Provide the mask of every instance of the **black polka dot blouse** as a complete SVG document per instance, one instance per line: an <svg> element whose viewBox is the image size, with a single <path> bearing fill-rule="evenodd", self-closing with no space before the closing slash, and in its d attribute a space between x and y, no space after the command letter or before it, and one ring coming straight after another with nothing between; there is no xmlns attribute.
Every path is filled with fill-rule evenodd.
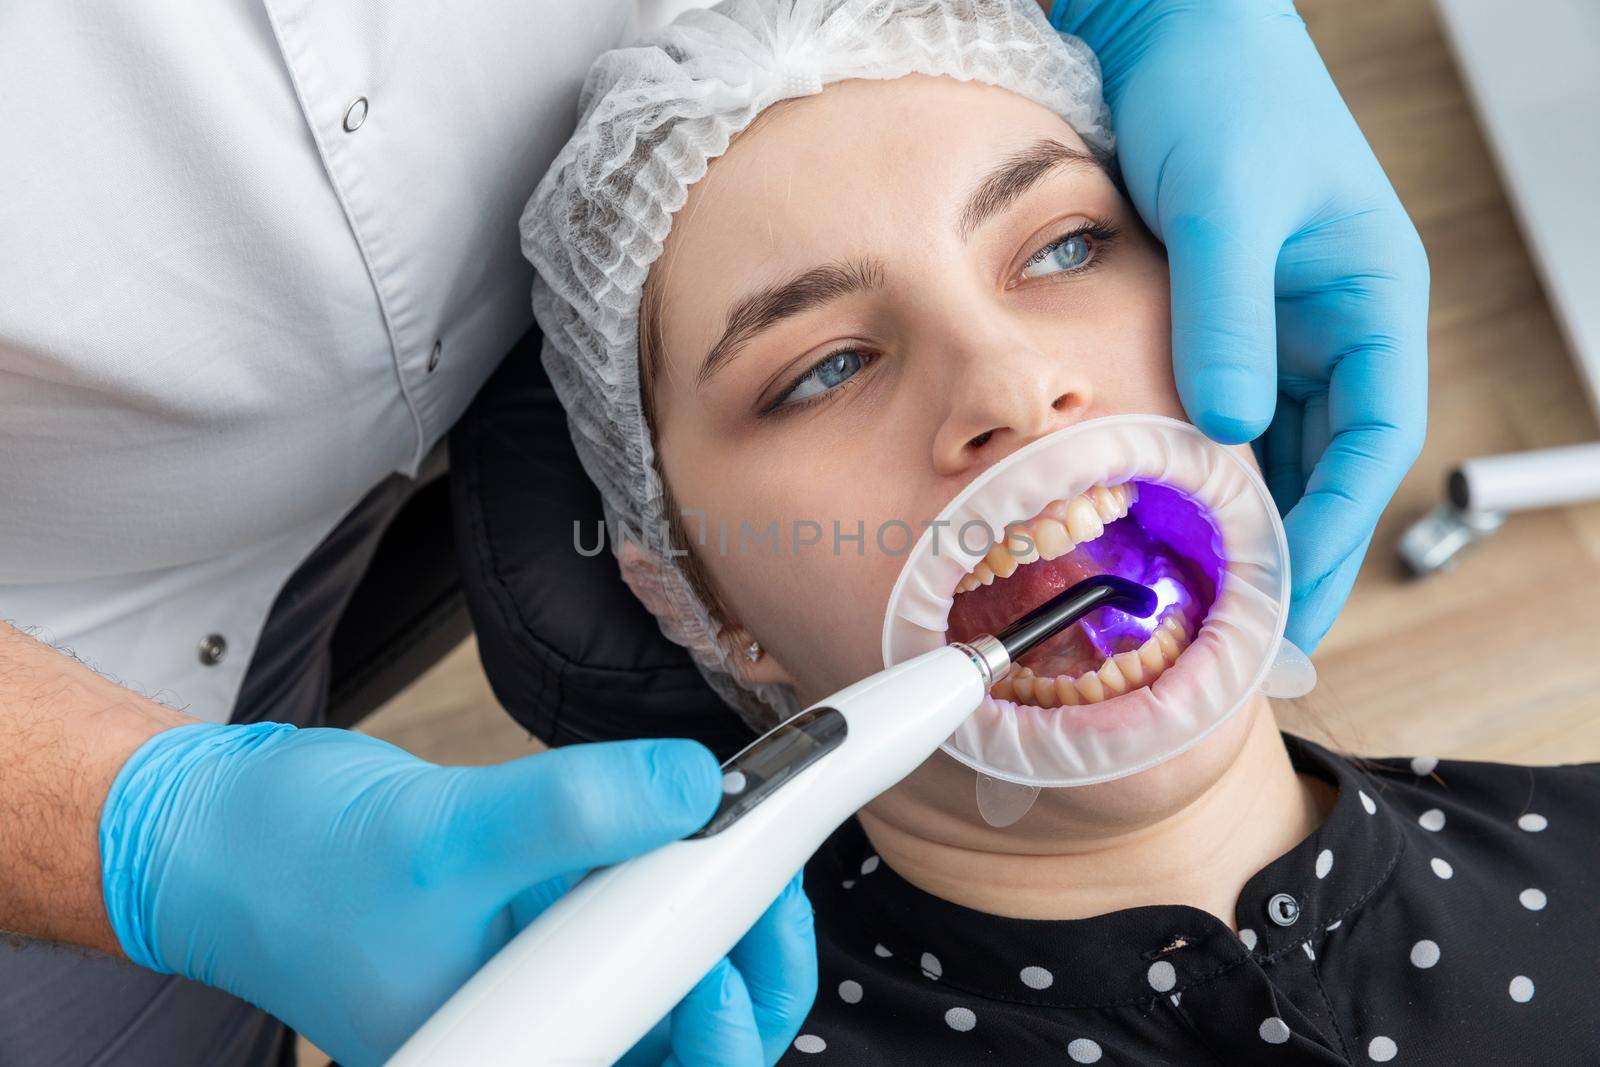
<svg viewBox="0 0 1600 1067"><path fill-rule="evenodd" d="M1388 1063L1431 1066L1600 1064L1600 765L1533 768L1421 758L1372 760L1362 767L1304 740L1285 735L1296 769L1338 785L1339 797L1324 826L1249 880L1238 903L1238 935L1202 910L1182 905L1139 907L1077 921L1016 920L976 912L916 890L879 861L857 822L846 823L808 864L805 882L816 911L821 971L817 1001L782 1065L891 1064L1319 1065Z"/></svg>

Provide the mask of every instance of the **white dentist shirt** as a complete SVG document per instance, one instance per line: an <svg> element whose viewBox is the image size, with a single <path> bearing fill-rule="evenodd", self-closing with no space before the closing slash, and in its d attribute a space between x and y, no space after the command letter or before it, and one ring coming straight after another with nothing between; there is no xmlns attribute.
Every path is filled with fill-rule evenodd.
<svg viewBox="0 0 1600 1067"><path fill-rule="evenodd" d="M217 722L229 718L261 626L284 579L354 503L393 470L412 474L511 344L530 326L530 268L519 252L516 220L534 185L571 130L580 82L593 57L631 32L633 5L622 0L475 0L470 4L232 0L86 4L11 0L0 6L0 618L31 628L123 683ZM201 650L212 634L226 642L220 661Z"/></svg>

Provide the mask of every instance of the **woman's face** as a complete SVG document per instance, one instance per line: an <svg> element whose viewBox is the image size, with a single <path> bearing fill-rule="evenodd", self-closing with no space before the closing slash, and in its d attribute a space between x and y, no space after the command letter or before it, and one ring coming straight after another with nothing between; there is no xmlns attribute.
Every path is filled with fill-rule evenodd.
<svg viewBox="0 0 1600 1067"><path fill-rule="evenodd" d="M760 669L792 681L803 704L813 702L881 668L880 639L888 596L904 561L903 535L878 545L874 531L930 521L977 474L1039 436L1088 419L1125 412L1185 417L1174 387L1169 344L1168 281L1164 253L1071 128L1047 110L1002 89L944 78L913 76L891 81L847 81L779 107L742 135L691 190L650 278L660 335L651 399L660 460L692 537L729 620L748 631L767 653ZM1121 830L1180 806L1214 780L1237 752L1250 716L1240 715L1190 752L1151 771L1102 786L1047 792L1023 827ZM941 754L876 804L931 803L976 824L971 772Z"/></svg>

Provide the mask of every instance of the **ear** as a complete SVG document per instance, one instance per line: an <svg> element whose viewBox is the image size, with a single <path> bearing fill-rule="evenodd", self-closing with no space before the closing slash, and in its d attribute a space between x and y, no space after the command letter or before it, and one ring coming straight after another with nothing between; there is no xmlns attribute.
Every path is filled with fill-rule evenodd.
<svg viewBox="0 0 1600 1067"><path fill-rule="evenodd" d="M741 626L723 627L718 638L728 650L729 658L743 681L749 684L794 684L793 675L773 653L761 647L755 660L751 660L748 653L752 643L759 641L750 632Z"/></svg>
<svg viewBox="0 0 1600 1067"><path fill-rule="evenodd" d="M703 646L674 608L671 599L666 593L667 564L631 540L623 539L615 543L617 560L623 580L634 594L660 622L666 635L677 644L701 653L707 659L713 658L714 650ZM721 624L721 620L715 620L719 625L716 642L726 654L726 660L744 684L791 684L792 675L773 654L763 649L753 662L746 653L756 638L742 626Z"/></svg>

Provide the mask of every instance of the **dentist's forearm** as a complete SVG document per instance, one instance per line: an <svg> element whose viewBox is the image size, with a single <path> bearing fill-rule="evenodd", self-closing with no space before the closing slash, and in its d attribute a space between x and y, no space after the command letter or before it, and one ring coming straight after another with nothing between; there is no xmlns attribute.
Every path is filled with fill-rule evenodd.
<svg viewBox="0 0 1600 1067"><path fill-rule="evenodd" d="M116 685L69 657L0 622L0 930L122 954L103 905L98 829L102 805L119 769L130 755L155 733L196 720Z"/></svg>

